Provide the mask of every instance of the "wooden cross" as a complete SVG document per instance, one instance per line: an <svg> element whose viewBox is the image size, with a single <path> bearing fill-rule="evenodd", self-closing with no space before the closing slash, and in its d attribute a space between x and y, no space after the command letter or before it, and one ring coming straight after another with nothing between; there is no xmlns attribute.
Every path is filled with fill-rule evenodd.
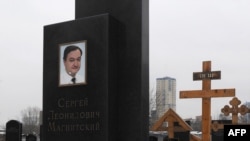
<svg viewBox="0 0 250 141"><path fill-rule="evenodd" d="M231 108L227 105L223 106L225 107L221 109L221 112L224 113L225 116L228 116L231 112L232 114L232 124L237 124L238 122L238 114L240 113L241 115L245 115L246 113L250 113L250 109L245 106L246 105L241 105L239 108L239 106L241 103L241 101L237 99L239 98L235 97L228 103L231 103L229 104L233 106Z"/></svg>
<svg viewBox="0 0 250 141"><path fill-rule="evenodd" d="M193 75L193 80L202 80L202 90L186 91L180 91L180 98L202 98L202 141L210 141L211 121L211 97L230 97L235 96L235 89L217 89L211 90L211 80L214 79L220 79L220 71L211 71L211 61L204 61L203 64L203 72L194 72Z"/></svg>

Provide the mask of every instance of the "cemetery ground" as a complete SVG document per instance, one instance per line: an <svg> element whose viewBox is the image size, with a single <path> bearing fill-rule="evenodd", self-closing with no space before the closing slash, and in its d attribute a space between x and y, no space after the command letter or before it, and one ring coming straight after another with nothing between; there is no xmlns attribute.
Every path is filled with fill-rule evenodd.
<svg viewBox="0 0 250 141"><path fill-rule="evenodd" d="M216 120L212 119L211 126L211 136L218 134L217 131L223 131L223 124L229 124L233 122L233 123L238 124L236 123L243 124L250 124L250 115L249 111L250 103L243 103L241 104L240 100L235 97L227 103L231 104L226 106L227 102L224 107L220 107L221 111L221 113L217 116L211 116L216 119L218 120ZM202 123L201 118L196 118L198 119L182 119L185 121L189 121L190 127L191 125L192 130L190 130L190 135L194 135L200 137L201 139L202 135L201 129ZM149 138L156 137L157 137L159 141L163 140L168 137L168 132L166 127L163 131L149 131ZM5 138L5 127L0 129L0 141L6 141ZM26 134L22 133L22 141L26 141ZM40 139L38 135L37 136L37 140L35 141L40 141ZM151 121L152 123L151 125L155 123L157 121ZM173 114L174 113L170 113L169 115ZM25 130L23 129L22 128L22 132ZM26 132L27 134L27 128L26 130L25 128ZM239 112L237 114L236 110L237 111ZM178 117L180 118L179 121L182 117ZM212 141L214 141L213 138Z"/></svg>

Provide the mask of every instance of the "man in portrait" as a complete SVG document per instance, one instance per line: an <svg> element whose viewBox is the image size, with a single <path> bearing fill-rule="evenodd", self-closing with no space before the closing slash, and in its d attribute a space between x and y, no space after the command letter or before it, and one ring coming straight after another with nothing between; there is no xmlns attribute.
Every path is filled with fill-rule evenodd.
<svg viewBox="0 0 250 141"><path fill-rule="evenodd" d="M63 53L63 57L64 71L62 69L60 76L60 83L61 85L72 84L84 83L84 76L83 76L79 74L78 73L81 67L81 63L82 53L83 55L82 49L75 45L70 45L66 47Z"/></svg>

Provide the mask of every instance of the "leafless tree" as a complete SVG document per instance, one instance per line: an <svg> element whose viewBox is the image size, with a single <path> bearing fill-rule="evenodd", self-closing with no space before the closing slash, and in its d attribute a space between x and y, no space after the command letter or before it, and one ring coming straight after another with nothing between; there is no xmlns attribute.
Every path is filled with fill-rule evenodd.
<svg viewBox="0 0 250 141"><path fill-rule="evenodd" d="M152 110L156 109L156 96L154 88L151 89L149 95L150 93L149 100L149 105L150 103L149 107L150 106L149 110L150 114Z"/></svg>
<svg viewBox="0 0 250 141"><path fill-rule="evenodd" d="M21 118L23 126L23 134L39 134L40 132L40 122L39 124L40 118L40 113L41 109L38 107L29 107L21 111Z"/></svg>
<svg viewBox="0 0 250 141"><path fill-rule="evenodd" d="M149 93L149 118L150 116L149 124L149 128L151 128L151 127L154 123L156 120L156 115L154 114L156 110L156 97L154 88L152 88Z"/></svg>
<svg viewBox="0 0 250 141"><path fill-rule="evenodd" d="M202 121L198 119L194 119L192 120L191 121L191 126L193 130L197 131L201 131L202 129L201 130L202 126L202 122L201 124Z"/></svg>

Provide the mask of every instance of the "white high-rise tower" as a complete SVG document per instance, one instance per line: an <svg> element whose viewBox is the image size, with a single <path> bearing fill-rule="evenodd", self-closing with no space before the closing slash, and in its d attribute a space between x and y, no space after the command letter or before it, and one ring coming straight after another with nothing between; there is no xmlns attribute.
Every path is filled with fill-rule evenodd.
<svg viewBox="0 0 250 141"><path fill-rule="evenodd" d="M168 77L164 77L162 78L157 78L156 81L156 103L157 117L159 118L170 108L176 111L176 79L174 78Z"/></svg>

